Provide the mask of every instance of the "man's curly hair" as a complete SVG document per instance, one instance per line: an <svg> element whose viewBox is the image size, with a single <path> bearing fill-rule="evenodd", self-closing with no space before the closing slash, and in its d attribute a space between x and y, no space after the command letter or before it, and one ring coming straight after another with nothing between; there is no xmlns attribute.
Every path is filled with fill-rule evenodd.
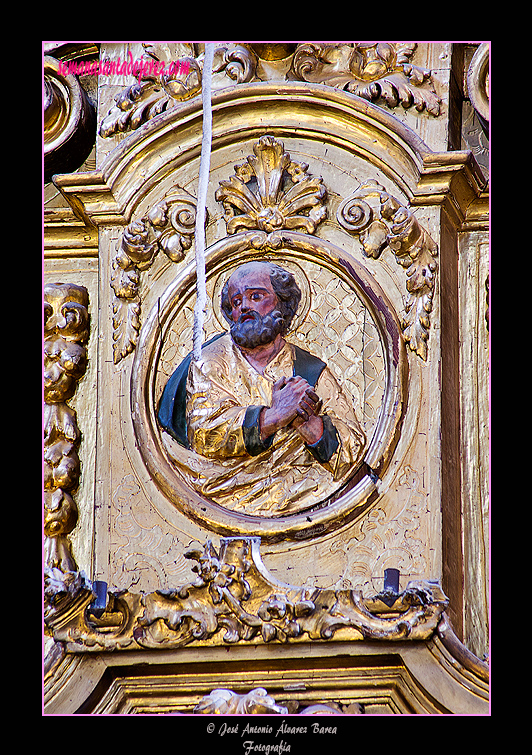
<svg viewBox="0 0 532 755"><path fill-rule="evenodd" d="M279 302L278 308L282 315L284 322L283 335L289 331L291 323L298 309L301 299L301 291L292 273L273 263L267 261L259 263L266 266L269 271L271 284ZM229 299L228 291L229 287L229 280L224 284L221 295L221 304L222 310L228 322L232 323L232 308Z"/></svg>

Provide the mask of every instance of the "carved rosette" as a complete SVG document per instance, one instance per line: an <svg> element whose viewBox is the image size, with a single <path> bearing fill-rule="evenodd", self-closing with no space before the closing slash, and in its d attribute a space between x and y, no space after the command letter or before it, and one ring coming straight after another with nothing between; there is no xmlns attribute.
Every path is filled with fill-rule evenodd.
<svg viewBox="0 0 532 755"><path fill-rule="evenodd" d="M73 496L79 484L80 464L78 453L80 437L76 413L66 402L74 395L78 382L85 373L87 362L86 344L89 336L88 292L84 287L71 284L54 283L45 285L44 294L44 514L46 596L51 604L58 595L75 592L80 588L82 581L72 554L68 537L77 523L78 511Z"/></svg>
<svg viewBox="0 0 532 755"><path fill-rule="evenodd" d="M140 273L151 266L159 250L163 251L172 262L179 262L184 259L186 250L191 247L195 231L196 201L194 197L180 187L176 187L156 205L142 219L131 222L124 231L120 248L114 259L111 283L115 296L113 303L113 339L114 361L117 365L126 355L134 350L140 328Z"/></svg>
<svg viewBox="0 0 532 755"><path fill-rule="evenodd" d="M308 164L292 161L283 144L269 134L260 138L253 148L254 155L249 156L244 164L235 166L235 173L228 181L221 181L214 197L223 204L228 235L244 230L256 229L268 234L284 229L299 229L311 235L328 214L325 202L327 193L321 177L312 177L308 172Z"/></svg>
<svg viewBox="0 0 532 755"><path fill-rule="evenodd" d="M410 582L405 591L390 598L388 594L365 598L357 590L307 589L278 582L268 574L260 558L258 538L223 538L218 552L209 540L203 549L193 549L185 555L197 563L193 569L198 575L196 581L173 589L144 594L123 593L109 595L106 612L96 620L83 610L75 612L55 630L55 640L67 642L67 649L73 651L133 648L170 649L197 643L221 644L311 641L325 641L335 638L354 640L418 640L430 638L437 626L448 601L435 582Z"/></svg>
<svg viewBox="0 0 532 755"><path fill-rule="evenodd" d="M410 208L404 206L375 181L367 181L340 205L337 212L337 219L341 226L350 233L359 237L365 256L376 260L387 247L393 252L398 263L407 270L405 314L401 324L404 339L418 356L426 361L436 270L437 245L418 222Z"/></svg>

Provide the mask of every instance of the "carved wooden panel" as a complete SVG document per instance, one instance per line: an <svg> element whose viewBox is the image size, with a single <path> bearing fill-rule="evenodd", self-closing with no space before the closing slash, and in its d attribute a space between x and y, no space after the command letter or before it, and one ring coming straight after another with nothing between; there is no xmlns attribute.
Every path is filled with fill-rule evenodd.
<svg viewBox="0 0 532 755"><path fill-rule="evenodd" d="M354 670L346 671L346 694L331 691L329 676L302 696L274 694L254 672L239 687L215 674L192 690L175 677L176 696L152 703L163 713L288 713L447 712L459 698L461 710L485 709L485 667L466 653L448 626L445 612L464 621L468 640L480 653L487 635L470 627L485 616L485 537L477 548L473 534L486 523L484 470L474 476L475 447L486 447L482 424L467 401L480 402L483 386L471 378L477 364L484 381L486 354L478 349L471 363L458 351L463 341L474 351L476 339L459 335L479 321L481 277L485 275L486 194L483 173L469 151L448 151L452 43L222 43L215 45L212 78L212 150L206 206L206 307L203 339L236 348L221 301L223 288L243 262L272 262L292 275L301 297L285 340L291 355L303 352L326 366L340 416L345 406L359 423L358 452L328 467L304 445L305 465L275 455L263 483L264 506L233 505L202 483L208 479L239 491L244 476L262 481L261 458L236 472L234 461L214 459L168 431L159 412L168 386L191 352L196 298L195 225L202 122L203 43L107 43L85 48L107 65L115 55L147 64L136 80L124 67L99 78L95 166L74 163L54 178L46 224L47 276L58 275L45 289L45 507L47 632L67 653L58 663L73 669L73 654L96 670L100 652L131 655L135 663L157 649L166 662L193 663L208 649L216 656L229 646L244 659L255 651L274 665L288 648L290 675L307 652L328 655L371 641L402 658L376 680L388 693L370 698ZM74 121L90 132L93 97L53 59L48 60L45 138L50 164L63 153L51 142ZM115 688L79 704L97 712L147 712L144 687L137 708L128 699L130 681L117 674ZM479 49L468 79L472 105L483 119L488 95L485 50ZM419 663L453 679L443 692L434 690L412 659L423 642ZM287 464L292 508L275 508L276 480ZM84 51L64 45L50 52L76 61ZM350 439L335 429L337 459ZM87 369L91 381L81 398L74 393ZM453 573L449 553L465 554ZM452 463L463 448L468 464ZM172 62L172 73L156 73Z"/></svg>

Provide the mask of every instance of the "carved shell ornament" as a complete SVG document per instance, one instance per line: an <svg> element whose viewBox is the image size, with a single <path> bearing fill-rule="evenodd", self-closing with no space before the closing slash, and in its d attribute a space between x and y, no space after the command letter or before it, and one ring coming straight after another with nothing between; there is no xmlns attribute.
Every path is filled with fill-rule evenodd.
<svg viewBox="0 0 532 755"><path fill-rule="evenodd" d="M256 229L271 238L270 234L282 229L299 229L311 234L327 215L325 203L327 193L321 177L314 177L308 174L308 164L293 162L281 143L270 136L263 136L254 147L254 154L248 157L246 163L235 167L235 174L228 181L221 181L214 198L223 203L228 234L243 230ZM111 285L114 291L113 310L113 337L114 359L115 365L135 349L140 328L140 273L151 266L159 249L174 263L181 262L192 245L195 229L196 199L181 187L177 186L142 218L131 222L124 231L120 248L114 258Z"/></svg>
<svg viewBox="0 0 532 755"><path fill-rule="evenodd" d="M325 201L327 193L321 177L313 177L308 174L308 164L293 162L281 143L271 136L267 135L260 138L253 148L254 155L248 157L246 163L235 167L235 173L228 181L221 181L215 197L224 207L228 233L232 234L242 230L255 229L269 233L284 229L299 229L309 234L314 233L318 224L328 216Z"/></svg>
<svg viewBox="0 0 532 755"><path fill-rule="evenodd" d="M222 203L228 235L254 229L259 233L252 243L258 247L279 245L282 239L275 233L284 230L296 230L313 235L318 226L327 216L327 192L322 177L309 175L308 164L293 161L281 142L266 134L258 140L244 163L235 166L235 173L227 180L221 180L214 199ZM375 181L367 181L341 203L336 214L337 221L346 232L359 237L365 256L376 260L387 247L394 253L398 264L406 268L406 297L402 328L403 338L414 353L426 361L436 270L437 245L417 220L410 208L404 206ZM114 259L111 283L114 292L113 315L114 360L116 365L135 348L140 327L140 272L149 268L160 249L173 262L180 263L193 242L196 206L195 198L177 185L143 218L131 222L124 231L121 246Z"/></svg>

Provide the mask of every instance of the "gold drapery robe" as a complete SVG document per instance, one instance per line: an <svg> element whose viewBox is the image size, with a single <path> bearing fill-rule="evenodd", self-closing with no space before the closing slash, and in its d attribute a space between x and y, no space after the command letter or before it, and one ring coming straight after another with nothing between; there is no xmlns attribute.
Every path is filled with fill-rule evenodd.
<svg viewBox="0 0 532 755"><path fill-rule="evenodd" d="M328 461L318 461L316 452L306 445L296 429L289 427L277 431L262 448L259 443L252 455L249 451L249 438L254 428L246 430L245 424L255 407L257 421L260 407L271 405L273 384L282 377L291 377L294 373L295 346L288 342L261 374L250 364L228 334L203 348L201 363L191 362L187 382L187 431L191 450L180 449L168 438L165 444L189 484L201 494L228 509L257 516L282 516L307 509L320 503L342 486L361 459L365 445L365 437L357 419L351 402L343 392L327 366L323 368L314 389L323 402L321 413L327 426L336 434L335 449Z"/></svg>

